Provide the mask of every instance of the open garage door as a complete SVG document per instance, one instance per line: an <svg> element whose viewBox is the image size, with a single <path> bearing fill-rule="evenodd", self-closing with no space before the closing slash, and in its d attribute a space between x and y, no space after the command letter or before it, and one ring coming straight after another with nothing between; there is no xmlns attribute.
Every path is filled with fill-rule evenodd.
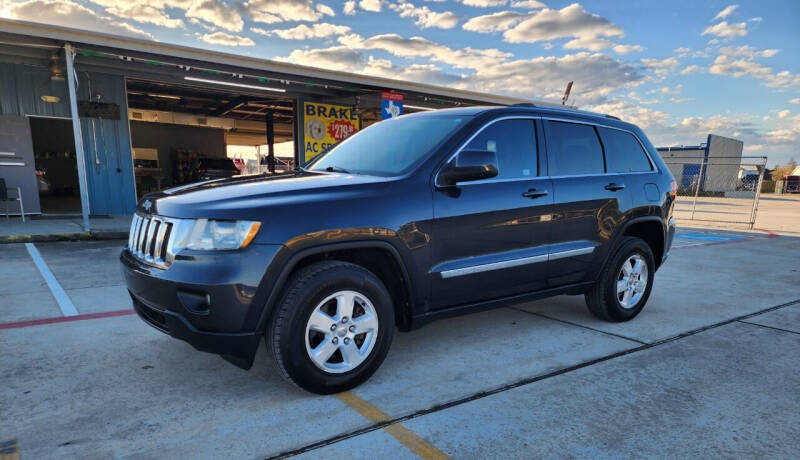
<svg viewBox="0 0 800 460"><path fill-rule="evenodd" d="M197 84L179 84L130 79L127 83L130 128L137 196L140 197L147 193L199 181L262 172L278 172L293 168L295 164L294 130L295 99L252 91L235 91L209 83Z"/></svg>

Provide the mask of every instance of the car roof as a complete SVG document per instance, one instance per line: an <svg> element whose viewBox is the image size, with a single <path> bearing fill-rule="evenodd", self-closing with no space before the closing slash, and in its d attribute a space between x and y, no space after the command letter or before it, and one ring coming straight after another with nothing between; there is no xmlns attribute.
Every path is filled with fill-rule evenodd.
<svg viewBox="0 0 800 460"><path fill-rule="evenodd" d="M474 106L459 108L442 109L429 112L417 113L413 115L434 116L438 114L459 116L500 115L504 113L513 113L517 114L526 112L530 112L531 114L566 118L604 124L606 125L622 127L629 129L635 127L635 125L623 121L616 116L581 110L569 107L549 106L529 104L518 104L509 106Z"/></svg>

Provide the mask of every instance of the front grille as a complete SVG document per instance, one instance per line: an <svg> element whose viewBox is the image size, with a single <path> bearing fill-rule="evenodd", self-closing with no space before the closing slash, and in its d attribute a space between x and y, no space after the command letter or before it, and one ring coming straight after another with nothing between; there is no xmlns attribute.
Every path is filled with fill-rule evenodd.
<svg viewBox="0 0 800 460"><path fill-rule="evenodd" d="M142 216L138 214L134 214L131 226L127 248L134 257L148 264L164 268L171 264L171 238L174 232L173 228L175 224L173 220L158 216Z"/></svg>

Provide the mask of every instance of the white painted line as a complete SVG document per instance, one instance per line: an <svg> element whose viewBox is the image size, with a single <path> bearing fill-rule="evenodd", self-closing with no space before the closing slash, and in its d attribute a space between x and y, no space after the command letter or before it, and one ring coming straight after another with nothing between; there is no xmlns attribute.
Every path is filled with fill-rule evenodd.
<svg viewBox="0 0 800 460"><path fill-rule="evenodd" d="M46 282L52 294L59 306L64 316L75 316L79 314L72 302L64 290L58 282L33 243L25 243L26 248L42 276Z"/></svg>

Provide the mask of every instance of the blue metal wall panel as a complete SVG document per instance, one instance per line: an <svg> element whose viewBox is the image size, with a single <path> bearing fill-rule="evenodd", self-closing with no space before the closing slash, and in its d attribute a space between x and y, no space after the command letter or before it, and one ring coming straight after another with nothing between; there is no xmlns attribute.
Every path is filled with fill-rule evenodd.
<svg viewBox="0 0 800 460"><path fill-rule="evenodd" d="M0 113L11 115L23 115L70 117L67 85L66 81L51 81L48 68L6 63L0 63ZM44 95L56 96L61 100L56 103L44 102L40 97Z"/></svg>
<svg viewBox="0 0 800 460"><path fill-rule="evenodd" d="M130 214L135 210L135 191L126 98L124 76L79 72L78 100L96 100L100 94L100 102L118 104L120 109L120 120L115 120L81 117L81 127L84 145L91 214L96 215Z"/></svg>
<svg viewBox="0 0 800 460"><path fill-rule="evenodd" d="M124 77L120 76L85 72L79 71L78 100L97 100L97 94L101 95L100 102L119 104L120 110L120 120L111 120L81 117L82 134L84 143L91 215L131 214L135 208L135 192ZM50 81L50 74L47 68L0 62L0 114L42 116L71 117L68 98L67 82ZM53 95L60 98L59 103L46 103L40 99L42 95Z"/></svg>

